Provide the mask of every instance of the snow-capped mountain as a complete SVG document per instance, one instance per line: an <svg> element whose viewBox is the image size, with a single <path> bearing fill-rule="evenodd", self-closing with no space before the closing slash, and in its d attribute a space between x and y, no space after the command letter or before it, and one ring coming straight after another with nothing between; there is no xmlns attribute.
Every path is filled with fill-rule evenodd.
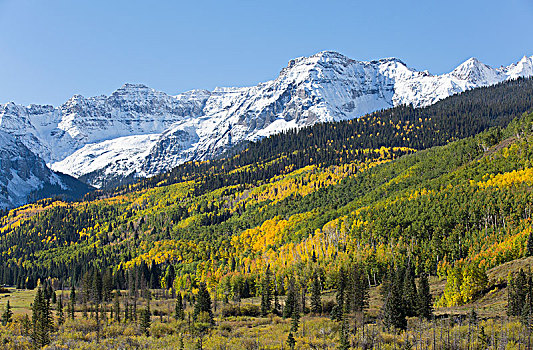
<svg viewBox="0 0 533 350"><path fill-rule="evenodd" d="M65 195L66 197L73 198L80 196L88 191L89 187L75 179L67 175L59 174L55 173L48 168L42 159L37 156L15 137L5 132L0 131L0 208L10 208L25 204L29 201L51 196L60 195Z"/></svg>
<svg viewBox="0 0 533 350"><path fill-rule="evenodd" d="M78 177L98 187L124 178L149 176L162 172L188 160L203 160L217 157L245 141L253 141L284 130L306 126L318 122L333 121L356 118L370 112L403 104L426 106L449 96L472 88L494 84L510 79L533 75L533 57L525 57L515 64L495 69L472 57L448 74L435 75L410 68L399 59L390 58L367 62L353 60L336 52L325 51L311 56L291 60L276 79L251 87L235 88L217 88L212 91L195 90L172 96L149 88L143 85L127 84L110 95L87 98L77 95L59 107L30 105L25 107L10 103L0 106L0 129L14 135L30 149L43 158L52 169Z"/></svg>

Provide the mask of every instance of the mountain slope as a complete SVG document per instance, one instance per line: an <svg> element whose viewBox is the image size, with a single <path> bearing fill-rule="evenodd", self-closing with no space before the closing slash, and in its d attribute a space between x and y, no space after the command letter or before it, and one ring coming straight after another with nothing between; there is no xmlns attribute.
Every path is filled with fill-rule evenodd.
<svg viewBox="0 0 533 350"><path fill-rule="evenodd" d="M23 107L12 104L0 105L0 129L19 137L25 145L45 160L53 169L79 177L94 185L105 185L109 180L158 174L186 161L212 159L220 156L245 141L253 141L288 129L305 127L320 122L345 120L359 117L370 112L403 104L426 106L454 94L476 87L489 85L532 74L533 57L525 57L516 64L496 69L487 66L475 59L470 59L448 74L434 75L409 68L400 60L393 58L367 62L356 61L334 52L325 51L309 57L303 57L290 61L276 79L252 87L236 88L218 88L212 91L196 90L173 96L154 90L142 85L127 84L109 96L88 97L75 96L60 107L36 106ZM117 150L124 150L123 137L133 137L137 139L126 162Z"/></svg>
<svg viewBox="0 0 533 350"><path fill-rule="evenodd" d="M4 132L0 131L0 208L10 208L22 205L35 200L42 198L62 195L68 199L79 198L89 191L90 187L67 175L55 173L47 167L44 161L30 151L27 147L14 137Z"/></svg>

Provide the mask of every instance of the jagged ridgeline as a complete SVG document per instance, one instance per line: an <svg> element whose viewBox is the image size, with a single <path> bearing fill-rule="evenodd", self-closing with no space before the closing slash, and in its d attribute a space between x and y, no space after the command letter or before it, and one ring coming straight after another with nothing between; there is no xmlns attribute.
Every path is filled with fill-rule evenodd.
<svg viewBox="0 0 533 350"><path fill-rule="evenodd" d="M421 111L405 107L373 114L358 121L318 125L301 131L273 137L250 147L234 158L208 163L185 165L168 174L103 198L71 203L45 201L13 210L2 218L0 242L0 282L32 287L38 278L54 277L77 285L88 270L108 271L115 287L126 288L126 274L134 269L147 284L189 290L204 280L220 299L224 293L238 293L242 297L256 295L259 277L268 263L277 282L293 274L310 281L317 268L324 277L325 288L333 288L338 267L357 260L371 284L379 284L391 263L402 264L409 259L417 275L424 271L432 275L445 275L456 269L485 269L522 256L530 224L533 147L531 141L532 114L521 115L531 108L532 80L519 80L455 96ZM450 286L442 300L445 305L467 302L486 286L481 278L460 294ZM161 278L172 267L171 279ZM496 126L476 135L453 141L491 127Z"/></svg>
<svg viewBox="0 0 533 350"><path fill-rule="evenodd" d="M533 78L521 78L492 86L474 89L445 99L425 108L414 108L410 106L401 106L373 113L354 120L331 123L321 123L298 130L284 132L267 138L259 142L241 145L239 149L246 148L235 156L220 160L204 162L189 162L179 166L167 173L142 180L136 184L106 191L93 192L86 198L93 199L102 196L192 180L197 181L194 194L201 194L214 189L230 185L254 184L311 164L319 164L324 166L337 165L367 158L369 154L363 149L376 149L382 147L405 147L418 150L445 144L452 141L475 135L482 131L494 126L505 127L509 121L525 112L533 111ZM232 171L247 166L246 171Z"/></svg>

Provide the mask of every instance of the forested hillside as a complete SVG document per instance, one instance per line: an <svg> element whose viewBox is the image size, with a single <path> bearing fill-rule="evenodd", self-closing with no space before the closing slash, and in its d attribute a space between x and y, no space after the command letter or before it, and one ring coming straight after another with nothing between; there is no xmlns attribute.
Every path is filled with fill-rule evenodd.
<svg viewBox="0 0 533 350"><path fill-rule="evenodd" d="M425 108L414 108L410 106L401 106L373 113L354 120L332 123L320 123L303 129L285 132L270 137L256 143L250 143L247 148L235 156L216 161L198 162L190 162L179 166L168 173L140 181L134 185L103 191L97 191L88 196L87 199L141 189L167 185L190 180L198 180L195 186L197 194L227 185L254 184L308 165L339 165L366 158L363 149L376 149L382 147L405 147L420 150L445 144L452 141L475 135L488 128L496 126L505 127L511 119L533 110L533 79L519 79L515 80L487 87L470 90L451 97ZM244 167L248 171L231 171Z"/></svg>
<svg viewBox="0 0 533 350"><path fill-rule="evenodd" d="M128 303L137 302L137 291L156 290L170 291L193 303L207 293L217 304L261 296L262 314L281 312L278 298L290 307L292 298L301 299L300 312L305 312L305 297L315 298L316 313L323 314L316 299L323 291L337 290L336 298L326 308L342 329L345 315L366 310L364 291L384 284L400 291L418 280L423 291L426 277L445 281L443 290L426 299L426 312L408 303L399 309L391 303L395 296L384 294L382 309L369 317L374 321L379 318L387 327L406 328L405 316L429 317L431 307L452 307L471 303L502 281L489 281L487 270L528 255L527 242L531 234L531 208L533 201L533 116L532 112L533 80L519 80L457 95L425 109L403 107L376 113L354 121L319 125L269 138L226 160L182 165L170 173L110 192L97 192L82 202L43 201L12 210L2 217L0 233L0 282L29 290L42 283L58 288L82 290L82 308L110 300L114 290L130 290ZM285 317L296 318L291 310L283 309ZM358 302L343 302L345 293Z"/></svg>

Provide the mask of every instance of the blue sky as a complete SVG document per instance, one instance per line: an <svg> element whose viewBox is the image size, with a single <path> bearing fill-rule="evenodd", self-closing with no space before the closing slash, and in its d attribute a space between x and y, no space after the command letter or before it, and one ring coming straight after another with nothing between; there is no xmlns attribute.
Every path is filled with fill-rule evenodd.
<svg viewBox="0 0 533 350"><path fill-rule="evenodd" d="M0 103L11 101L24 104L35 103L59 105L76 93L91 96L110 93L126 82L143 83L159 90L174 94L195 88L211 89L217 86L244 86L275 78L290 59L324 50L336 50L354 59L367 60L393 56L401 58L411 67L436 73L448 72L472 55L492 66L506 65L518 60L524 55L533 55L533 0L391 1L337 1L333 0L279 1L140 1L130 0L54 1L0 0Z"/></svg>

